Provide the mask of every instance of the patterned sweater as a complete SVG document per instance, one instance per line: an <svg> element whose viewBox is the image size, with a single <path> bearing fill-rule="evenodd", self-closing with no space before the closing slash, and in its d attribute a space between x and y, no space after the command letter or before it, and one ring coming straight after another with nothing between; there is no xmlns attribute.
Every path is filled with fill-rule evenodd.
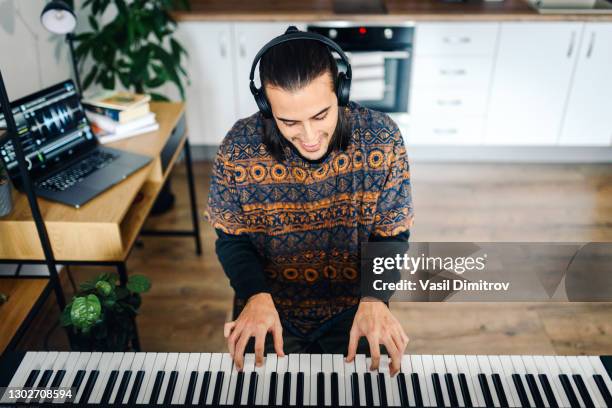
<svg viewBox="0 0 612 408"><path fill-rule="evenodd" d="M251 294L263 291L271 293L283 324L298 335L307 336L334 317L358 304L360 296L360 245L373 237L393 237L408 232L413 220L409 165L402 136L396 124L386 115L351 102L344 110L351 131L350 143L345 151L332 151L320 161L312 162L304 159L293 149L286 147L284 162L279 162L270 155L262 142L263 118L259 113L238 121L228 133L220 146L214 165L206 218L223 237L236 236L243 242L235 251L236 257L225 256L220 260L236 292L239 308ZM247 246L253 247L256 255L249 259L237 257Z"/></svg>

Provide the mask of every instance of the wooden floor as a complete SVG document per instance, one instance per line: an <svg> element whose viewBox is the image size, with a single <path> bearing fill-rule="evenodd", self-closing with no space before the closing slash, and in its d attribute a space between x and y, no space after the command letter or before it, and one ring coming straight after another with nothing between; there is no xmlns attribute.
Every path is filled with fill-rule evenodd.
<svg viewBox="0 0 612 408"><path fill-rule="evenodd" d="M612 241L612 165L439 164L415 163L411 170L416 217L411 241L574 241ZM391 305L412 340L408 350L415 353L488 354L612 354L612 303L584 304L466 303L404 303ZM134 249L128 263L130 273L143 273L152 278L153 288L145 297L138 322L143 351L225 351L222 328L229 315L233 293L214 253L214 231L202 221L204 256L196 257L192 239L151 237L141 239L144 246ZM183 165L174 171L173 185L178 201L175 211L149 220L149 228L189 228L190 218ZM45 337L58 317L57 306L50 299L19 348L43 350ZM195 170L200 211L204 208L209 182L210 164L198 163ZM47 345L52 349L67 349L65 334L61 329L53 329ZM83 280L104 270L90 267L72 269L77 280Z"/></svg>

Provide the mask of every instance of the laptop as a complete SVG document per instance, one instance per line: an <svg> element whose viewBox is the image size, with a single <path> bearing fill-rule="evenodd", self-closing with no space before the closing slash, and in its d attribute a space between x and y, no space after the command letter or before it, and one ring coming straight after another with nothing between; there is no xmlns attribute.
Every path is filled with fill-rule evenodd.
<svg viewBox="0 0 612 408"><path fill-rule="evenodd" d="M149 163L152 158L100 145L93 132L80 101L79 95L72 80L68 80L12 102L11 108L32 181L37 195L60 203L78 208ZM13 183L20 190L22 184L13 144L10 140L0 140L0 156ZM0 117L0 128L6 127L3 113Z"/></svg>

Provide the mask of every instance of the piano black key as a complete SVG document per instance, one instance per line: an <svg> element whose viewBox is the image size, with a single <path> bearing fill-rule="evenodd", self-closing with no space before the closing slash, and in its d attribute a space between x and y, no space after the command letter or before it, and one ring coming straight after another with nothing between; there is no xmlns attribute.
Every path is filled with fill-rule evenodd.
<svg viewBox="0 0 612 408"><path fill-rule="evenodd" d="M379 373L377 376L380 402L380 406L384 407L389 405L388 404L386 390L386 385L383 373Z"/></svg>
<svg viewBox="0 0 612 408"><path fill-rule="evenodd" d="M290 403L291 380L291 374L290 372L286 372L285 371L283 380L282 401L282 405L287 407Z"/></svg>
<svg viewBox="0 0 612 408"><path fill-rule="evenodd" d="M351 374L351 380L352 396L353 406L356 407L360 406L360 395L359 391L358 374L355 372Z"/></svg>
<svg viewBox="0 0 612 408"><path fill-rule="evenodd" d="M257 373L253 371L250 375L251 375L249 385L247 404L249 406L254 406L256 401L256 395L258 383L258 377Z"/></svg>
<svg viewBox="0 0 612 408"><path fill-rule="evenodd" d="M460 387L462 394L464 402L465 407L467 408L471 408L473 407L467 381L465 374L461 373L458 376Z"/></svg>
<svg viewBox="0 0 612 408"><path fill-rule="evenodd" d="M42 388L46 387L53 373L53 370L45 370L43 373L43 374L37 385L37 388Z"/></svg>
<svg viewBox="0 0 612 408"><path fill-rule="evenodd" d="M52 388L56 388L60 386L63 379L66 373L66 371L64 370L59 370L56 374L52 382L50 387Z"/></svg>
<svg viewBox="0 0 612 408"><path fill-rule="evenodd" d="M580 394L587 408L594 408L594 404L589 393L587 388L580 374L574 374L572 376Z"/></svg>
<svg viewBox="0 0 612 408"><path fill-rule="evenodd" d="M421 392L420 383L419 377L417 373L412 373L411 376L411 380L413 388L415 403L417 407L422 407L423 405L423 400Z"/></svg>
<svg viewBox="0 0 612 408"><path fill-rule="evenodd" d="M320 371L317 375L317 406L322 408L325 404L325 388L324 373Z"/></svg>
<svg viewBox="0 0 612 408"><path fill-rule="evenodd" d="M374 405L373 399L372 378L371 373L367 372L369 373L364 373L365 394L366 400L366 406L370 407Z"/></svg>
<svg viewBox="0 0 612 408"><path fill-rule="evenodd" d="M450 406L455 407L459 406L458 398L456 394L455 389L454 382L451 373L447 373L444 375L446 386L448 390L450 401Z"/></svg>
<svg viewBox="0 0 612 408"><path fill-rule="evenodd" d="M163 403L166 406L170 405L172 400L175 389L178 376L178 372L179 371L173 370L170 375L164 398Z"/></svg>
<svg viewBox="0 0 612 408"><path fill-rule="evenodd" d="M571 408L579 408L580 406L577 397L574 392L570 383L569 379L566 374L559 374L559 378L562 384L563 388L570 403Z"/></svg>
<svg viewBox="0 0 612 408"><path fill-rule="evenodd" d="M185 404L187 405L191 405L193 403L193 399L197 380L198 375L197 371L192 371L190 375L190 377L186 394Z"/></svg>
<svg viewBox="0 0 612 408"><path fill-rule="evenodd" d="M508 408L509 406L501 378L498 373L493 373L492 376L493 383L497 394L498 399L502 408Z"/></svg>
<svg viewBox="0 0 612 408"><path fill-rule="evenodd" d="M215 406L219 406L220 404L221 391L222 389L224 378L224 372L220 371L217 374L217 378L215 383L215 387L212 400L212 405Z"/></svg>
<svg viewBox="0 0 612 408"><path fill-rule="evenodd" d="M528 386L531 392L536 407L543 407L544 403L533 374L527 374L525 375L527 382Z"/></svg>
<svg viewBox="0 0 612 408"><path fill-rule="evenodd" d="M481 373L479 375L478 373L478 378L484 398L485 402L486 407L493 407L494 403L488 383L487 379L485 374Z"/></svg>
<svg viewBox="0 0 612 408"><path fill-rule="evenodd" d="M608 407L612 407L612 396L607 388L606 384L603 377L599 374L594 374L593 376L594 380Z"/></svg>
<svg viewBox="0 0 612 408"><path fill-rule="evenodd" d="M405 375L403 372L399 372L397 376L398 385L400 392L400 398L401 406L404 407L409 407L409 400Z"/></svg>
<svg viewBox="0 0 612 408"><path fill-rule="evenodd" d="M134 405L136 403L142 383L144 378L145 372L144 370L139 370L136 375L135 379L130 396L128 400L128 404L130 405Z"/></svg>
<svg viewBox="0 0 612 408"><path fill-rule="evenodd" d="M104 404L108 404L110 397L117 379L119 373L118 370L112 370L110 374L106 385L101 399L101 403Z"/></svg>
<svg viewBox="0 0 612 408"><path fill-rule="evenodd" d="M331 400L332 406L336 407L339 406L339 379L338 374L337 372L333 372L332 374L331 372Z"/></svg>
<svg viewBox="0 0 612 408"><path fill-rule="evenodd" d="M277 379L277 373L273 371L270 376L269 394L268 397L268 405L274 406L276 405L276 401Z"/></svg>
<svg viewBox="0 0 612 408"><path fill-rule="evenodd" d="M157 403L162 384L165 375L164 371L159 371L157 372L154 384L151 395L149 400L149 404L152 405L156 405Z"/></svg>
<svg viewBox="0 0 612 408"><path fill-rule="evenodd" d="M99 371L97 370L92 370L89 377L87 381L79 402L81 404L87 404L89 400L91 393L99 375Z"/></svg>
<svg viewBox="0 0 612 408"><path fill-rule="evenodd" d="M40 372L40 370L32 370L29 375L24 385L24 388L30 388L34 386L34 383Z"/></svg>
<svg viewBox="0 0 612 408"><path fill-rule="evenodd" d="M433 373L432 375L431 373L436 402L436 406L440 408L444 408L445 407L441 385L438 373Z"/></svg>
<svg viewBox="0 0 612 408"><path fill-rule="evenodd" d="M234 401L234 406L239 406L241 403L243 389L244 381L244 377L245 375L243 371L238 372L238 373L235 390Z"/></svg>
<svg viewBox="0 0 612 408"><path fill-rule="evenodd" d="M538 374L538 377L543 388L549 404L551 408L559 408L558 404L555 397L554 392L546 375L544 374Z"/></svg>
<svg viewBox="0 0 612 408"><path fill-rule="evenodd" d="M198 400L199 402L200 407L201 406L206 404L207 397L208 395L210 382L212 377L212 372L210 371L205 371L204 374L200 395Z"/></svg>
<svg viewBox="0 0 612 408"><path fill-rule="evenodd" d="M131 379L132 371L129 370L124 372L121 380L119 386L116 396L114 401L116 405L121 404L125 396L130 379Z"/></svg>
<svg viewBox="0 0 612 408"><path fill-rule="evenodd" d="M521 378L519 374L512 374L512 378L520 400L521 404L522 407L526 408L530 408L531 406L525 389L524 388Z"/></svg>
<svg viewBox="0 0 612 408"><path fill-rule="evenodd" d="M305 376L304 372L298 372L297 374L296 395L296 405L307 405L304 401L304 382Z"/></svg>

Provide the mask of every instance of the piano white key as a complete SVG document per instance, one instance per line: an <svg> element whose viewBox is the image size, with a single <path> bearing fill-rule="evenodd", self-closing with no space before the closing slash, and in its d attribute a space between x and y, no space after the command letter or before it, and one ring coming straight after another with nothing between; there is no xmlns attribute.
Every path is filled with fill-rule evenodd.
<svg viewBox="0 0 612 408"><path fill-rule="evenodd" d="M560 370L554 356L544 356L544 360L548 369L547 374L552 387L553 385L557 391L556 397L557 395L558 397L557 401L560 407L569 407L570 404L563 387L560 378L559 379Z"/></svg>
<svg viewBox="0 0 612 408"><path fill-rule="evenodd" d="M65 370L65 366L67 361L70 354L70 352L59 352L57 357L52 367L53 373L48 382L47 387L48 387L53 383L57 376L60 370Z"/></svg>
<svg viewBox="0 0 612 408"><path fill-rule="evenodd" d="M366 365L367 369L366 374L370 375L371 381L371 391L372 393L374 406L380 406L380 399L378 383L377 372L370 370L371 364L371 358L366 358Z"/></svg>
<svg viewBox="0 0 612 408"><path fill-rule="evenodd" d="M366 361L365 355L360 354L355 356L355 370L358 375L359 396L360 406L366 406L366 400L365 387L364 374L370 371Z"/></svg>
<svg viewBox="0 0 612 408"><path fill-rule="evenodd" d="M533 356L533 362L539 374L545 374L548 380L548 382L553 393L556 401L558 405L563 406L562 403L563 399L560 395L564 394L564 389L558 389L557 384L554 380L546 363L544 356ZM538 377L538 381L541 382L539 378Z"/></svg>
<svg viewBox="0 0 612 408"><path fill-rule="evenodd" d="M164 374L157 401L158 404L163 404L166 394L169 382L170 377L173 370L175 370L176 365L178 358L178 353L167 353L166 361L162 370Z"/></svg>
<svg viewBox="0 0 612 408"><path fill-rule="evenodd" d="M530 389L525 377L527 373L526 369L522 360L521 356L514 355L510 356L515 372L515 373L520 375L520 379L526 394L529 400L529 404L532 406L536 406Z"/></svg>
<svg viewBox="0 0 612 408"><path fill-rule="evenodd" d="M390 359L387 354L382 354L380 360L378 372L383 375L385 384L385 391L387 403L388 406L399 406L395 399L396 394L398 394L396 377L394 377L393 381L391 380L389 367ZM393 386L395 383L395 392ZM398 399L399 402L399 395L397 395Z"/></svg>
<svg viewBox="0 0 612 408"><path fill-rule="evenodd" d="M299 371L304 373L304 380L303 401L305 401L307 406L312 399L310 394L311 386L310 380L311 382L311 363L310 354L299 354ZM302 402L298 400L298 405L302 404Z"/></svg>
<svg viewBox="0 0 612 408"><path fill-rule="evenodd" d="M152 353L154 358L153 365L148 367L145 371L145 375L142 382L141 386L141 390L145 390L140 392L138 397L137 404L149 404L157 375L159 371L163 370L167 357L167 353ZM145 357L145 365L149 363Z"/></svg>
<svg viewBox="0 0 612 408"><path fill-rule="evenodd" d="M203 382L204 376L206 371L209 371L212 354L210 353L201 353L199 359L197 371L198 373L196 384L192 401L192 404L197 405L199 402L201 394L204 392L203 387L204 386Z"/></svg>
<svg viewBox="0 0 612 408"><path fill-rule="evenodd" d="M270 353L266 356L265 367L265 371L263 379L263 396L262 405L269 405L270 392L271 380L271 374L277 371L276 369L278 357L276 353Z"/></svg>
<svg viewBox="0 0 612 408"><path fill-rule="evenodd" d="M448 391L445 383L444 376L445 372L446 374L446 369L443 357L442 355L432 355L433 362L434 372L438 374L442 392L444 402L444 406L450 406L450 400Z"/></svg>
<svg viewBox="0 0 612 408"><path fill-rule="evenodd" d="M425 406L432 406L436 405L435 398L433 394L430 394L429 384L426 379L427 375L425 371L425 365L424 367L422 356L418 355L411 355L410 359L412 367L419 376L419 382L422 399ZM430 391L433 393L433 389Z"/></svg>
<svg viewBox="0 0 612 408"><path fill-rule="evenodd" d="M455 393L457 395L457 399L460 406L465 406L458 375L459 373L457 366L456 359L455 361L455 356L451 355L444 355L444 360L447 372L452 375Z"/></svg>
<svg viewBox="0 0 612 408"><path fill-rule="evenodd" d="M324 403L327 407L331 405L331 375L333 371L333 356L330 354L324 354L321 356L322 364L321 370L324 374L324 399L325 397Z"/></svg>
<svg viewBox="0 0 612 408"><path fill-rule="evenodd" d="M277 374L276 400L276 405L281 405L283 400L284 376L288 369L289 357L287 356L281 357L277 355L277 366L276 370Z"/></svg>
<svg viewBox="0 0 612 408"><path fill-rule="evenodd" d="M300 354L289 354L289 361L288 370L290 374L291 378L290 391L290 399L289 401L291 405L296 405L297 391L297 375L300 370Z"/></svg>
<svg viewBox="0 0 612 408"><path fill-rule="evenodd" d="M59 353L55 351L51 351L53 352L48 352L46 356L37 368L39 371L33 382L31 387L33 388L37 387L43 376L45 371L52 369L54 363ZM34 398L27 398L25 403L28 404L34 402L39 400Z"/></svg>
<svg viewBox="0 0 612 408"><path fill-rule="evenodd" d="M414 391L412 381L412 377L411 377L413 373L417 373L417 369L413 365L410 355L403 355L402 359L401 368L401 372L405 375L406 389L406 393L408 397L408 406L415 406L416 404L414 395Z"/></svg>
<svg viewBox="0 0 612 408"><path fill-rule="evenodd" d="M317 354L312 354L310 360L310 397L311 405L317 405L317 376L320 371L321 373L321 355Z"/></svg>
<svg viewBox="0 0 612 408"><path fill-rule="evenodd" d="M223 378L223 382L219 402L221 405L225 405L227 401L228 397L229 383L230 385L232 375L233 361L231 355L228 353L224 353L222 359L221 367L221 371L224 373Z"/></svg>
<svg viewBox="0 0 612 408"><path fill-rule="evenodd" d="M485 374L490 393L492 397L495 407L499 407L500 405L499 399L492 379L492 375L493 373L489 363L488 356L480 355L477 358L481 372L481 373Z"/></svg>
<svg viewBox="0 0 612 408"><path fill-rule="evenodd" d="M490 363L493 371L499 374L500 378L501 378L507 400L510 407L520 407L520 400L517 393L511 377L513 373L512 368L511 370L512 365L509 359L507 359L509 365L503 364L501 356L489 356Z"/></svg>
<svg viewBox="0 0 612 408"><path fill-rule="evenodd" d="M88 352L76 352L70 354L66 362L66 373L60 385L60 389L61 388L67 389L71 387L74 381L76 375L79 370L85 370L88 361L92 353ZM71 390L71 399L65 396L56 398L53 401L53 403L63 403L68 400L73 401L76 396L75 390Z"/></svg>
<svg viewBox="0 0 612 408"><path fill-rule="evenodd" d="M561 372L562 373L567 375L569 379L569 382L571 385L575 395L578 400L581 407L585 407L586 405L572 377L572 374L576 374L571 366L568 362L566 356L556 356L555 359L556 360Z"/></svg>
<svg viewBox="0 0 612 408"><path fill-rule="evenodd" d="M35 376L32 383L31 387L35 387L37 384L42 374L42 370L43 364L47 364L47 360L50 356L50 352L41 352L36 359L30 367L28 372L25 377L24 382L21 386L24 386L33 370L38 370L39 372Z"/></svg>
<svg viewBox="0 0 612 408"><path fill-rule="evenodd" d="M333 370L338 376L338 404L341 406L346 406L345 377L345 373L344 369L345 363L343 354L333 354Z"/></svg>
<svg viewBox="0 0 612 408"><path fill-rule="evenodd" d="M230 376L229 380L229 384L227 392L227 395L225 403L227 405L233 405L235 397L237 382L238 375L238 371L236 366L233 362ZM231 360L231 355L230 358Z"/></svg>
<svg viewBox="0 0 612 408"><path fill-rule="evenodd" d="M354 360L350 362L346 362L344 359L344 380L345 398L346 396L345 403L346 406L351 406L353 405L352 382L351 384L352 378L352 374L355 373L355 364ZM358 384L355 385L358 387Z"/></svg>
<svg viewBox="0 0 612 408"><path fill-rule="evenodd" d="M178 375L173 395L171 400L171 404L184 404L184 396L182 396L183 385L188 386L190 375L192 370L187 370L190 368L189 361L190 358L193 358L197 368L198 355L195 353L180 353L177 361L176 370L178 373Z"/></svg>
<svg viewBox="0 0 612 408"><path fill-rule="evenodd" d="M117 392L118 392L121 382L125 372L130 370L133 361L136 353L132 352L123 353L123 358L122 358L118 368L118 375L116 381L110 394L108 402L111 404L115 402ZM103 389L101 396L103 395L104 391ZM134 376L134 374L131 375Z"/></svg>
<svg viewBox="0 0 612 408"><path fill-rule="evenodd" d="M206 405L212 405L214 394L214 390L215 390L218 373L221 369L221 365L223 357L223 353L212 353L211 357L210 364L208 371L211 371L210 383L209 384L208 391L206 399ZM204 390L201 391L204 392Z"/></svg>
<svg viewBox="0 0 612 408"><path fill-rule="evenodd" d="M474 390L470 389L472 399L472 403L476 406L485 406L484 394L483 394L478 377L478 375L480 372L480 366L476 356L469 355L465 356L467 363L467 367L469 371L469 377L466 373L466 376L471 380Z"/></svg>
<svg viewBox="0 0 612 408"><path fill-rule="evenodd" d="M8 388L18 388L23 387L31 371L30 367L32 367L35 363L37 361L39 352L27 352L22 359L16 371L10 381L8 387L0 401L2 403L8 404L11 400L10 396L8 392Z"/></svg>
<svg viewBox="0 0 612 408"><path fill-rule="evenodd" d="M243 373L244 372L243 388L240 405L248 405L248 396L250 385L251 373L255 371L255 355L252 353L246 353L244 359Z"/></svg>
<svg viewBox="0 0 612 408"><path fill-rule="evenodd" d="M541 382L538 377L539 372L535 363L532 356L524 355L522 359L527 373L533 375L536 381L535 380L539 392L544 402L550 406L550 402L549 402Z"/></svg>
<svg viewBox="0 0 612 408"><path fill-rule="evenodd" d="M115 389L114 394L111 398L111 400L117 400L118 403L126 404L129 402L129 398L132 392L138 371L142 370L143 366L147 353L141 352L136 352L138 353L133 353L134 355L133 359L130 365L126 370L131 370L131 375L126 388L125 393L123 396L116 395L118 389ZM131 353L125 353L128 354L133 354Z"/></svg>
<svg viewBox="0 0 612 408"><path fill-rule="evenodd" d="M585 357L571 356L567 356L567 361L573 368L581 376L595 407L599 408L601 407L605 407L606 405L593 378L593 372L592 368L584 358ZM587 363L586 366L582 362Z"/></svg>
<svg viewBox="0 0 612 408"><path fill-rule="evenodd" d="M86 387L86 385L92 375L93 371L98 369L98 365L102 357L103 353L101 352L93 352L89 360L85 369L86 373L82 381L75 399L74 400L75 403L84 404L88 401L81 401L81 398Z"/></svg>
<svg viewBox="0 0 612 408"><path fill-rule="evenodd" d="M255 370L257 377L257 390L256 405L268 405L268 400L264 401L264 389L263 391L264 385L265 373L266 361L264 361L262 365L259 366L255 365Z"/></svg>
<svg viewBox="0 0 612 408"><path fill-rule="evenodd" d="M590 364L593 369L593 374L601 375L606 386L609 392L612 393L612 380L608 374L608 373L600 358L596 356L590 356L586 357L582 357ZM598 395L602 395L598 388Z"/></svg>
<svg viewBox="0 0 612 408"><path fill-rule="evenodd" d="M91 404L99 404L112 370L118 370L120 364L124 353L120 352L113 353L104 353L99 363L99 374L93 389L90 395L89 402Z"/></svg>

